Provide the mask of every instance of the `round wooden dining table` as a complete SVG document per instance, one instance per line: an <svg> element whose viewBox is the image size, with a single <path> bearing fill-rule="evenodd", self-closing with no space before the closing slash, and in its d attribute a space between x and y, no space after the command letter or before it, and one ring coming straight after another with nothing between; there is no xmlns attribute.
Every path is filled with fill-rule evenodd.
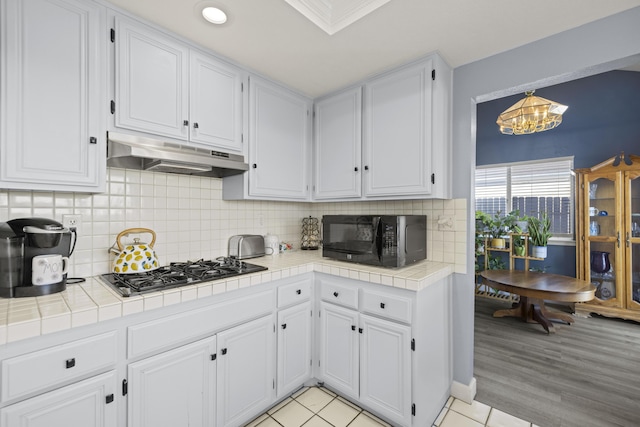
<svg viewBox="0 0 640 427"><path fill-rule="evenodd" d="M519 302L515 303L512 308L499 310L493 313L493 317L519 317L526 322L541 324L548 334L556 331L552 320L558 320L571 324L574 320L571 314L547 309L544 304L544 300L562 302L585 302L594 299L596 287L587 281L567 276L554 274L519 270L486 270L479 273L484 283L493 288L519 295Z"/></svg>

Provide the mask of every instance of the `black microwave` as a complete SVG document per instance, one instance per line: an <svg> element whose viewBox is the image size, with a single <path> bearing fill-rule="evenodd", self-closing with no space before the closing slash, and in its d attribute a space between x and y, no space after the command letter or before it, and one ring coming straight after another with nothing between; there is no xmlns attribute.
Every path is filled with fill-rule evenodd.
<svg viewBox="0 0 640 427"><path fill-rule="evenodd" d="M400 267L426 259L427 232L425 215L326 215L322 217L323 232L323 256L334 259L357 263L387 267Z"/></svg>

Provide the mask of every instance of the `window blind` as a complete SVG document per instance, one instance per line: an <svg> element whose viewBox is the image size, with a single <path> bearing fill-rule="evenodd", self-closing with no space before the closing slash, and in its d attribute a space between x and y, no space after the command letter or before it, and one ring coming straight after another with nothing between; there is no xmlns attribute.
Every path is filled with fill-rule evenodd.
<svg viewBox="0 0 640 427"><path fill-rule="evenodd" d="M554 236L573 236L573 177L571 173L573 166L573 157L562 158L477 167L475 176L476 192L476 209L492 215L499 211L503 213L518 210L521 215L540 217L546 212L552 222L551 230Z"/></svg>

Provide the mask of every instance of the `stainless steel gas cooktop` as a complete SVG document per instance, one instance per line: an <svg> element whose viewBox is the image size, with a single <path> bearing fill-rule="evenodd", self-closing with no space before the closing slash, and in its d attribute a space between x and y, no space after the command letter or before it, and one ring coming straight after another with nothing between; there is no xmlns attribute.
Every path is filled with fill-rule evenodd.
<svg viewBox="0 0 640 427"><path fill-rule="evenodd" d="M110 273L99 276L100 279L113 288L121 295L125 297L163 290L215 280L267 270L266 267L248 263L232 258L222 257L215 260L200 260L192 262L175 262L152 271L132 274L120 274Z"/></svg>

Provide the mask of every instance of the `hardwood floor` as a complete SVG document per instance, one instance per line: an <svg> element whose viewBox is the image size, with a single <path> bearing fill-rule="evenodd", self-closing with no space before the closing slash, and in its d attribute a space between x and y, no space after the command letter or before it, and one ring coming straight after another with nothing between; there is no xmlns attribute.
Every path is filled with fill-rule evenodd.
<svg viewBox="0 0 640 427"><path fill-rule="evenodd" d="M624 426L635 427L640 425L640 323L600 317L585 318L576 316L573 326L558 324L557 333L548 335L539 324L527 324L516 318L492 318L494 310L509 308L511 303L476 296L474 372L477 382L476 400L543 427L585 427Z"/></svg>

